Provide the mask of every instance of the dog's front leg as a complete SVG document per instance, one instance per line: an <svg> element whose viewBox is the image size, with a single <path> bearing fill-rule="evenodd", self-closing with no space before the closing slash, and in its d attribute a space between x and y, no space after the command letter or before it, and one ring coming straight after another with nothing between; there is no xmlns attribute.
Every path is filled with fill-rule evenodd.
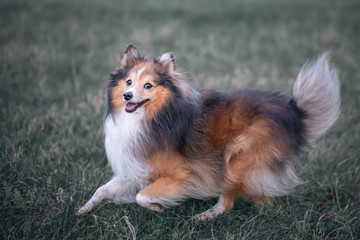
<svg viewBox="0 0 360 240"><path fill-rule="evenodd" d="M115 177L104 185L97 189L96 191L88 202L82 207L78 210L77 214L83 214L88 212L92 210L94 206L98 205L101 202L106 199L109 200L114 200L116 194L122 186L123 185L122 181L118 178Z"/></svg>
<svg viewBox="0 0 360 240"><path fill-rule="evenodd" d="M164 209L164 207L169 207L175 205L186 197L184 194L184 190L182 184L182 180L170 176L168 177L162 177L147 186L141 191L136 195L136 202L141 206L149 209L155 211L162 212Z"/></svg>

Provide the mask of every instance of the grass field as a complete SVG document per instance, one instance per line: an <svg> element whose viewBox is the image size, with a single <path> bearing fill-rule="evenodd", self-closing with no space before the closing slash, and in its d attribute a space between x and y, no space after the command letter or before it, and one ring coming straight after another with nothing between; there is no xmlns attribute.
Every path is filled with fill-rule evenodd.
<svg viewBox="0 0 360 240"><path fill-rule="evenodd" d="M56 0L45 1L1 0L0 5L0 207L0 239L166 239L360 239L360 2L356 0L331 1L257 0L143 1L90 0L86 1ZM316 142L315 146L295 162L297 172L307 183L297 188L291 195L274 199L274 208L270 210L258 208L242 200L237 201L233 210L209 222L196 223L190 217L209 208L216 203L216 198L206 201L190 200L163 213L150 212L134 204L119 206L104 203L94 209L91 214L76 216L76 212L100 185L108 181L112 175L103 147L102 118L105 107L104 94L109 74L115 67L122 52L128 43L134 43L140 51L154 57L168 51L174 52L178 66L186 72L195 86L202 88L212 88L223 91L238 88L258 88L291 94L296 75L302 65L322 52L331 50L333 62L339 70L342 87L342 113L335 126Z"/></svg>

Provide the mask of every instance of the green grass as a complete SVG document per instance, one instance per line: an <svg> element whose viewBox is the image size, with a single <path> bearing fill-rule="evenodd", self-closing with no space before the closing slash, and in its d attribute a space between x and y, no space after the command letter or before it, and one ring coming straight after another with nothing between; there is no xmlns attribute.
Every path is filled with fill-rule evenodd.
<svg viewBox="0 0 360 240"><path fill-rule="evenodd" d="M360 3L356 0L332 1L259 0L143 1L85 1L55 0L48 1L2 0L0 4L0 185L0 239L97 239L132 238L136 235L137 239L360 239L360 234L360 63ZM275 199L273 209L259 209L239 199L231 212L208 222L195 223L190 217L215 205L216 199L206 201L190 200L163 213L153 213L134 204L119 206L103 203L86 216L75 216L76 211L91 196L95 189L110 179L112 175L103 147L102 118L105 106L104 96L109 72L114 69L121 53L128 43L135 43L139 50L154 57L168 51L174 52L178 66L188 73L192 82L200 88L212 88L223 91L238 88L259 88L291 94L292 85L299 69L308 59L330 49L332 53L332 60L339 70L342 84L342 114L333 128L296 162L296 170L307 183L297 188L293 194Z"/></svg>

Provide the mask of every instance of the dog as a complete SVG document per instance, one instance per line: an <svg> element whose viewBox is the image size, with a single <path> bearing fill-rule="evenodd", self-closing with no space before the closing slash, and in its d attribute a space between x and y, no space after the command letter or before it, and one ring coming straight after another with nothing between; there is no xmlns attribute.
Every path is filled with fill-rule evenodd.
<svg viewBox="0 0 360 240"><path fill-rule="evenodd" d="M217 204L208 210L195 216L197 220L211 219L231 209L236 199L241 198L272 207L270 198L289 194L294 187L302 183L293 170L291 159L317 138L328 130L338 118L340 110L340 85L336 69L330 66L328 54L320 55L317 60L303 66L298 75L293 88L293 97L290 99L281 94L257 90L241 90L230 92L220 92L209 90L198 90L190 84L176 66L173 53L169 52L151 60L141 55L135 46L130 44L125 51L116 70L110 74L110 80L107 87L107 106L104 118L105 147L109 163L114 173L113 179L97 189L89 201L77 212L83 214L88 212L105 199L119 204L135 202L139 205L151 210L161 212L166 208L176 205L188 198L204 199L219 197Z"/></svg>

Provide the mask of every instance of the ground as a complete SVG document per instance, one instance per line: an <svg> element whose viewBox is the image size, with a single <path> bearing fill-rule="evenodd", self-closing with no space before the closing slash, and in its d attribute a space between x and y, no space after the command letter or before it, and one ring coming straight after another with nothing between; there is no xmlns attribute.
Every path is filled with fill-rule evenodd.
<svg viewBox="0 0 360 240"><path fill-rule="evenodd" d="M115 238L162 239L360 239L360 233L360 68L360 2L356 0L332 1L258 0L142 1L90 0L86 1L56 0L45 1L1 0L0 5L0 218L0 234L2 239L111 239ZM206 201L190 200L163 213L153 213L134 204L119 206L104 203L85 216L76 216L77 209L88 200L96 188L108 181L112 174L106 158L103 145L102 118L105 107L105 89L110 72L115 68L121 53L129 43L134 43L140 51L154 57L169 51L173 51L178 66L186 72L191 82L199 88L211 88L223 91L241 88L259 88L272 91L281 91L290 96L297 72L305 62L326 51L331 51L332 61L339 71L342 87L342 113L336 124L294 163L297 172L306 182L288 196L274 199L274 209L260 208L241 200L237 201L233 210L211 221L197 223L190 218L216 204L216 198Z"/></svg>

